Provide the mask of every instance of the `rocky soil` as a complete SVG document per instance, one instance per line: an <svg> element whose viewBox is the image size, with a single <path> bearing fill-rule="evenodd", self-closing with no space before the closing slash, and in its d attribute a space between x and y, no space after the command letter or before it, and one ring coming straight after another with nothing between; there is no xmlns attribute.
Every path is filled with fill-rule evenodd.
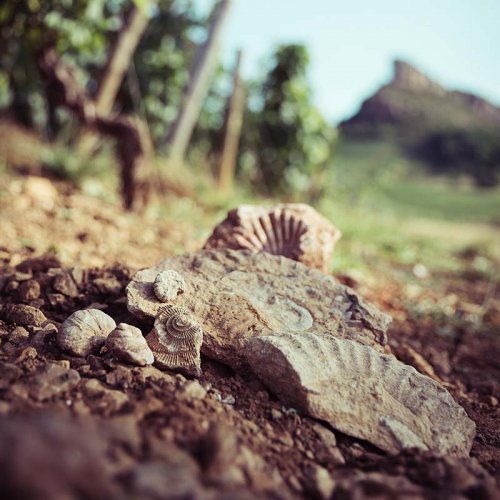
<svg viewBox="0 0 500 500"><path fill-rule="evenodd" d="M500 365L500 297L482 276L441 276L440 285L411 295L400 283L387 277L367 288L350 277L337 276L395 318L388 332L390 347L398 358L443 384L476 423L477 431L470 458L440 458L430 453L406 451L392 457L363 441L343 434L280 403L250 372L236 372L227 366L202 357L203 376L197 380L149 366L140 367L116 360L104 347L82 359L63 353L56 343L57 328L72 312L89 306L103 310L117 321L144 328L126 309L125 288L139 265L111 265L126 243L120 235L107 252L99 246L104 231L127 222L94 220L88 228L90 246L64 259L64 265L54 254L40 255L42 244L33 244L31 251L3 232L0 275L0 497L41 499L120 498L132 499L199 498L498 498L500 471ZM54 224L60 213L53 205L54 217L42 219L43 208L25 222L31 224L32 240L43 239L48 225L60 233L62 247L72 238L72 223ZM152 244L144 257L143 267L164 256L165 250ZM24 231L20 220L5 222L2 212L2 231ZM140 261L141 247L138 240L127 249L131 261ZM87 216L93 218L99 208L89 203ZM20 195L17 203L33 203ZM178 228L161 228L175 235Z"/></svg>

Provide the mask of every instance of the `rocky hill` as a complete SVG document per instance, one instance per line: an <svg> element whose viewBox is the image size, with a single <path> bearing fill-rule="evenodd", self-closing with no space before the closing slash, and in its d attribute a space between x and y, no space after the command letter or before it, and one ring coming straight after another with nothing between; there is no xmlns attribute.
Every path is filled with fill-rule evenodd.
<svg viewBox="0 0 500 500"><path fill-rule="evenodd" d="M457 128L490 127L500 126L500 108L480 97L469 93L448 90L407 62L396 60L394 64L394 72L392 80L363 102L357 114L340 124L345 137L379 137L383 135L395 136L399 138L413 138L433 131L451 127Z"/></svg>
<svg viewBox="0 0 500 500"><path fill-rule="evenodd" d="M455 176L460 175L470 176L478 186L489 187L497 185L500 179L500 108L476 95L464 92L448 90L411 65L398 59L394 63L394 72L392 80L363 102L357 114L339 125L344 138L355 141L382 140L394 141L402 147L404 153L425 161L433 172Z"/></svg>

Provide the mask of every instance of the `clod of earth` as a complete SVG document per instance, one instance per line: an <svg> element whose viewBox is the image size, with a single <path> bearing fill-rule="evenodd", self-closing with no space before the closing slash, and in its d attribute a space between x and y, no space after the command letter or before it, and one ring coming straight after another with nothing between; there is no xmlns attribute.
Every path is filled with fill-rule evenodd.
<svg viewBox="0 0 500 500"><path fill-rule="evenodd" d="M31 396L38 401L43 401L51 398L57 395L65 393L77 385L80 380L80 377L77 371L60 365L55 363L47 363L32 376L29 381L29 391Z"/></svg>
<svg viewBox="0 0 500 500"><path fill-rule="evenodd" d="M142 334L141 330L125 323L120 323L108 336L105 343L109 351L118 359L140 366L151 365L154 361L154 356L145 339Z"/></svg>
<svg viewBox="0 0 500 500"><path fill-rule="evenodd" d="M265 252L277 255L281 255L327 272L331 261L331 257L336 243L341 236L341 232L336 228L324 217L311 207L305 204L282 204L269 208L259 206L243 205L229 212L226 219L217 226L205 244L204 249L226 248L233 249L246 249L256 252Z"/></svg>
<svg viewBox="0 0 500 500"><path fill-rule="evenodd" d="M56 275L53 280L52 286L55 291L60 293L68 297L72 297L73 298L78 296L78 289L75 282L72 277L68 272L64 272Z"/></svg>
<svg viewBox="0 0 500 500"><path fill-rule="evenodd" d="M47 320L43 312L36 308L28 305L16 304L8 305L4 308L3 314L7 322L13 324L24 327L35 326L42 326Z"/></svg>
<svg viewBox="0 0 500 500"><path fill-rule="evenodd" d="M186 292L176 298L176 305L186 308L198 321L204 332L202 354L237 369L246 364L242 348L249 338L264 335L312 331L319 335L334 335L340 338L350 339L383 352L387 341L386 332L391 319L373 306L367 303L351 289L337 283L333 278L290 259L265 253L253 253L247 250L220 249L216 250L206 250L165 259L156 266L137 272L127 287L127 306L130 312L142 320L152 324L163 304L154 294L154 282L158 274L167 269L178 271L184 278L187 286Z"/></svg>
<svg viewBox="0 0 500 500"><path fill-rule="evenodd" d="M325 421L345 433L368 441L389 453L397 453L406 448L416 448L433 451L443 455L468 456L475 433L475 424L442 386L391 356L382 354L371 348L354 342L312 333L300 332L251 338L245 346L247 359L252 369L270 389L287 404L309 415Z"/></svg>
<svg viewBox="0 0 500 500"><path fill-rule="evenodd" d="M118 491L112 479L112 470L106 457L106 445L97 425L78 424L56 413L36 415L0 417L0 467L2 471L0 475L0 492L2 498L59 499L90 498L101 500L117 497Z"/></svg>
<svg viewBox="0 0 500 500"><path fill-rule="evenodd" d="M67 318L60 327L57 336L57 341L60 348L67 352L76 356L85 357L93 351L104 344L107 337L116 327L115 321L109 316L98 309L86 309L77 311Z"/></svg>

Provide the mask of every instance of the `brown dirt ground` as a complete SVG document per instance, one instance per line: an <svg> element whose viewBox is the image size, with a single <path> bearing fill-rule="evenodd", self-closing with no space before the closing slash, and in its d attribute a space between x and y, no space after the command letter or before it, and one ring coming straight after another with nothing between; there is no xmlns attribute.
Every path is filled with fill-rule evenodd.
<svg viewBox="0 0 500 500"><path fill-rule="evenodd" d="M500 475L500 294L484 276L435 275L425 287L414 290L389 277L367 288L348 276L337 276L394 317L389 333L391 348L397 357L444 384L478 425L470 459L440 458L428 453L406 452L392 458L365 442L344 435L323 424L282 406L250 373L239 373L204 358L202 378L197 382L150 367L140 368L117 362L104 350L85 359L70 357L56 348L55 327L74 311L93 304L120 321L143 326L131 318L125 307L124 289L135 269L151 264L179 248L194 250L204 242L189 237L189 228L147 217L124 216L118 207L74 193L45 193L20 182L9 185L0 198L0 498L143 498L147 499L182 498L497 498ZM13 318L9 305L26 304L41 310L49 322L25 313ZM53 255L39 256L55 246L63 262Z"/></svg>

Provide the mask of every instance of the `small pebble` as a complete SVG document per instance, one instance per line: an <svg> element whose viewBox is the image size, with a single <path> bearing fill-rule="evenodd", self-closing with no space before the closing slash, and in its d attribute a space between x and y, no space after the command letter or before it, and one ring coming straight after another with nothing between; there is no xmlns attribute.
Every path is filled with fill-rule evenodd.
<svg viewBox="0 0 500 500"><path fill-rule="evenodd" d="M64 272L55 276L53 281L52 286L55 291L60 293L68 297L74 298L78 296L78 289L73 279L69 273Z"/></svg>
<svg viewBox="0 0 500 500"><path fill-rule="evenodd" d="M282 418L283 417L283 413L278 410L277 410L273 408L271 411L271 418L274 420L278 420Z"/></svg>
<svg viewBox="0 0 500 500"><path fill-rule="evenodd" d="M125 323L120 323L110 334L106 340L106 346L115 357L124 361L140 366L152 365L154 361L154 356L145 339L142 334L141 330Z"/></svg>
<svg viewBox="0 0 500 500"><path fill-rule="evenodd" d="M16 345L18 345L25 341L29 339L29 333L24 327L18 326L20 327L16 327L10 334L9 337L9 341Z"/></svg>
<svg viewBox="0 0 500 500"><path fill-rule="evenodd" d="M204 387L197 381L193 380L186 383L183 388L183 393L187 396L193 399L203 399L207 393Z"/></svg>
<svg viewBox="0 0 500 500"><path fill-rule="evenodd" d="M221 401L223 404L234 405L236 401L234 397L235 396L229 395L221 399Z"/></svg>

